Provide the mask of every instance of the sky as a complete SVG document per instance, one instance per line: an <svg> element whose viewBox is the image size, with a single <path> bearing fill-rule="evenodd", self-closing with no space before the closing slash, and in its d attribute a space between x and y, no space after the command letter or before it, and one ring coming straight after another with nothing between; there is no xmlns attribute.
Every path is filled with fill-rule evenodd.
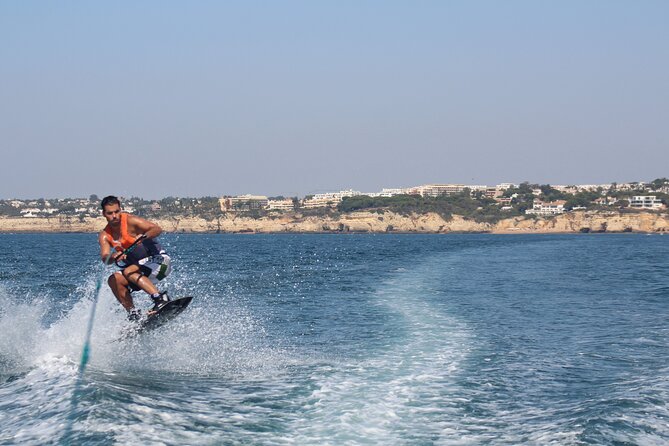
<svg viewBox="0 0 669 446"><path fill-rule="evenodd" d="M565 0L483 0L202 1L49 2L24 0L0 2L0 198L56 198L116 195L156 199L170 196L193 197L250 194L296 196L347 189L366 192L431 183L493 184L526 181L543 184L590 184L651 180L669 175L669 1Z"/></svg>

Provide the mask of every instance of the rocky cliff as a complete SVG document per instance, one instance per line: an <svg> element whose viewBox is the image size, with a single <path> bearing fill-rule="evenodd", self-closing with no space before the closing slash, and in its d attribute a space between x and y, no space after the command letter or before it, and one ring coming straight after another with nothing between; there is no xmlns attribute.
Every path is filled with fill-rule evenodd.
<svg viewBox="0 0 669 446"><path fill-rule="evenodd" d="M477 232L502 233L564 233L587 232L669 232L669 215L665 213L635 212L626 213L614 212L592 212L580 211L547 218L517 217L502 220L494 224L480 223L457 216L447 220L434 213L403 215L393 213L355 212L335 217L306 217L299 214L281 214L254 219L238 215L226 214L212 220L195 217L177 217L155 220L166 232L222 233L275 233L288 232L299 233L322 232L397 232L420 233ZM20 218L0 217L0 232L97 232L106 225L103 218L85 218L60 216L49 218Z"/></svg>

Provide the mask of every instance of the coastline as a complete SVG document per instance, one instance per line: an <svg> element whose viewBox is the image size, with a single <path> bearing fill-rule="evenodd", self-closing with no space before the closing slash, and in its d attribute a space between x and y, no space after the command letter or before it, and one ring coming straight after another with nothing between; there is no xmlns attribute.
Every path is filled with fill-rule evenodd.
<svg viewBox="0 0 669 446"><path fill-rule="evenodd" d="M483 233L501 234L560 233L621 233L626 232L659 233L669 232L669 214L645 212L623 213L616 211L578 211L550 217L514 217L501 220L495 223L477 222L455 215L447 221L436 213L402 215L390 212L381 213L360 211L340 215L336 217L306 217L299 214L277 214L255 219L235 214L224 214L211 220L198 217L180 216L152 219L168 233L389 233ZM96 233L106 225L103 217L89 218L59 216L30 218L16 217L0 217L0 233Z"/></svg>

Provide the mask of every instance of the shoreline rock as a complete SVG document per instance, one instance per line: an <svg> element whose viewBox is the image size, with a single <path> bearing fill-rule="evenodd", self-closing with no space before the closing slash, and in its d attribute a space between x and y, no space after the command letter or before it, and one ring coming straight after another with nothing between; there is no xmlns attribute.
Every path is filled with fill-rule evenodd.
<svg viewBox="0 0 669 446"><path fill-rule="evenodd" d="M627 232L660 233L669 232L669 214L648 212L582 211L567 213L551 217L514 217L501 220L496 223L475 222L456 215L447 221L436 213L412 214L407 216L389 212L382 213L359 211L332 217L303 216L299 214L275 214L256 219L237 214L224 214L212 220L197 217L177 216L166 218L154 219L166 232L177 233L340 233L344 232L363 233L491 233L496 234L613 232L618 233ZM103 217L89 218L58 216L33 218L13 217L0 217L0 233L96 233L105 226Z"/></svg>

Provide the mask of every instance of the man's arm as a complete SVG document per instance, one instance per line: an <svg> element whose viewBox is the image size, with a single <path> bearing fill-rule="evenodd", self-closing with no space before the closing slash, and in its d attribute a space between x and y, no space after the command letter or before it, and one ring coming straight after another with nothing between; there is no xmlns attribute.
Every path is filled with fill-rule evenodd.
<svg viewBox="0 0 669 446"><path fill-rule="evenodd" d="M111 263L112 259L110 258L110 254L112 247L108 240L106 238L104 230L99 234L100 256L103 263Z"/></svg>
<svg viewBox="0 0 669 446"><path fill-rule="evenodd" d="M129 230L131 228L135 230L131 231L138 237L143 234L148 238L154 238L159 236L162 232L162 228L158 225L154 223L137 216L129 215L128 220Z"/></svg>

